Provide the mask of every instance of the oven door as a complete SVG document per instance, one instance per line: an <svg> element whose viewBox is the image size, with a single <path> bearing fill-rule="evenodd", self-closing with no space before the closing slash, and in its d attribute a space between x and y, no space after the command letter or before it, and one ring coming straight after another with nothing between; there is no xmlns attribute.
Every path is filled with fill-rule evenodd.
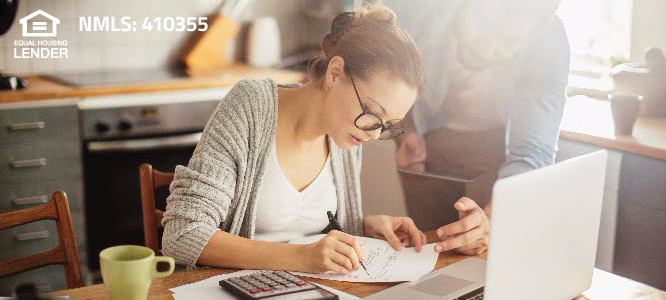
<svg viewBox="0 0 666 300"><path fill-rule="evenodd" d="M84 144L84 172L89 267L93 270L99 269L98 253L106 247L123 244L144 244L141 198L140 194L139 167L141 163L151 163L156 170L172 173L177 165L187 165L195 147L201 136L201 132L191 132L176 135L108 141L91 141ZM165 200L168 195L168 187L156 192L156 208L165 210Z"/></svg>

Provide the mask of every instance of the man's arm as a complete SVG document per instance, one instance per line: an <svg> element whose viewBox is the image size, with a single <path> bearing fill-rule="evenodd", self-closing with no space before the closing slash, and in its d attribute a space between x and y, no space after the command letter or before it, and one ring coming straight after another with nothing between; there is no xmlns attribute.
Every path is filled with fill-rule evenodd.
<svg viewBox="0 0 666 300"><path fill-rule="evenodd" d="M562 24L558 17L554 17L547 29L542 32L530 44L521 60L522 73L516 85L516 97L512 100L508 125L509 129L508 155L507 159L500 169L499 178L510 176L548 165L554 162L557 141L559 136L559 128L566 100L565 91L568 80L570 54L568 41Z"/></svg>

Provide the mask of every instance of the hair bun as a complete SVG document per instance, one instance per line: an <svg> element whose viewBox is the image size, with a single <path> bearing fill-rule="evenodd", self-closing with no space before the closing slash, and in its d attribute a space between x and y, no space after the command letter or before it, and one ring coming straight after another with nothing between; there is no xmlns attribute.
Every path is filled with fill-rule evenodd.
<svg viewBox="0 0 666 300"><path fill-rule="evenodd" d="M373 23L388 27L393 26L397 26L397 16L393 11L384 6L375 4L366 4L359 10L355 12L343 12L337 15L332 22L330 30L324 37L322 41L322 49L327 56L330 52L337 44L338 42L356 23L363 24Z"/></svg>
<svg viewBox="0 0 666 300"><path fill-rule="evenodd" d="M397 17L395 13L391 10L384 6L375 4L367 4L357 11L356 15L356 19L362 22L370 22L379 23L383 25L390 26L397 26Z"/></svg>

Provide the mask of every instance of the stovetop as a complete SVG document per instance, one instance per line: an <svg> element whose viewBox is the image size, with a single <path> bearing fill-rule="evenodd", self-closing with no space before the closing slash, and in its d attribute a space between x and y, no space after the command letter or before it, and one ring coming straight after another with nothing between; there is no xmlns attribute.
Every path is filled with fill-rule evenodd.
<svg viewBox="0 0 666 300"><path fill-rule="evenodd" d="M48 74L48 77L63 84L80 87L87 86L99 86L138 83L147 82L162 81L181 78L187 78L188 76L183 68L156 68L152 69L103 70L97 71L75 72L70 73Z"/></svg>

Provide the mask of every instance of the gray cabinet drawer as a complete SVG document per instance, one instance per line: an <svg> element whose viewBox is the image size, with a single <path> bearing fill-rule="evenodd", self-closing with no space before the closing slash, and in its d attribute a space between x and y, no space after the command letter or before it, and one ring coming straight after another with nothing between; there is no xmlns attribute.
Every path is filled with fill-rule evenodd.
<svg viewBox="0 0 666 300"><path fill-rule="evenodd" d="M642 282L660 289L666 290L666 243L666 213L651 208L629 203L620 203L618 210L618 229L615 248L614 273Z"/></svg>
<svg viewBox="0 0 666 300"><path fill-rule="evenodd" d="M59 265L52 265L5 277L0 277L0 296L11 296L16 286L17 286L23 283L33 283L40 291L45 292L59 290L67 288L64 270L63 266Z"/></svg>
<svg viewBox="0 0 666 300"><path fill-rule="evenodd" d="M67 193L71 214L79 213L83 214L83 202L82 179L79 177L73 177L53 180L34 179L19 180L0 182L0 213L33 207L45 203L50 200L51 195L54 191L63 190Z"/></svg>
<svg viewBox="0 0 666 300"><path fill-rule="evenodd" d="M3 165L0 168L0 180L4 180L23 179L33 177L64 176L73 177L81 175L81 151L79 142L76 140L45 140L33 142L17 143L0 148L0 163Z"/></svg>
<svg viewBox="0 0 666 300"><path fill-rule="evenodd" d="M69 105L65 106L8 109L0 110L0 145L8 144L19 142L32 141L46 139L64 139L73 140L79 138L78 110L75 105Z"/></svg>
<svg viewBox="0 0 666 300"><path fill-rule="evenodd" d="M625 154L622 163L622 174L620 184L619 198L622 203L630 203L666 213L666 161L659 160L642 156L631 154Z"/></svg>
<svg viewBox="0 0 666 300"><path fill-rule="evenodd" d="M43 220L6 229L0 230L0 259L4 259L42 252L49 250L57 246L59 242L55 222L51 220Z"/></svg>
<svg viewBox="0 0 666 300"><path fill-rule="evenodd" d="M18 257L47 251L55 247L59 244L59 239L56 226L54 220L42 220L2 230L0 230L0 260L14 257ZM87 261L86 252L84 224L82 223L83 215L72 215L73 220L75 236L79 253L79 262L85 271L85 262ZM4 280L0 277L0 281Z"/></svg>
<svg viewBox="0 0 666 300"><path fill-rule="evenodd" d="M10 183L0 182L0 213L32 207L42 204L50 200L50 196L53 191L59 190L63 190L67 193L76 241L80 248L85 246L85 222L83 202L83 190L81 178L66 178L55 180L27 180L15 181Z"/></svg>

